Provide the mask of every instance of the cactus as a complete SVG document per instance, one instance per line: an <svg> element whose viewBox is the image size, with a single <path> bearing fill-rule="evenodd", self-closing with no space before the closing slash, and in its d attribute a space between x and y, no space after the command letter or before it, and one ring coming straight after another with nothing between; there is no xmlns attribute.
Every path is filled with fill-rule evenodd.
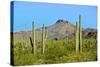
<svg viewBox="0 0 100 67"><path fill-rule="evenodd" d="M33 53L36 54L36 50L35 39L35 29L34 22L32 22L32 36L33 48L32 46L33 50Z"/></svg>
<svg viewBox="0 0 100 67"><path fill-rule="evenodd" d="M47 38L48 31L46 27L45 28L45 41Z"/></svg>
<svg viewBox="0 0 100 67"><path fill-rule="evenodd" d="M32 49L32 53L35 53L33 52L34 50L32 40L31 36L30 39L30 41Z"/></svg>
<svg viewBox="0 0 100 67"><path fill-rule="evenodd" d="M66 47L67 49L68 41L68 29L66 32Z"/></svg>
<svg viewBox="0 0 100 67"><path fill-rule="evenodd" d="M79 26L76 21L76 52L80 51L81 53L82 51L82 32L81 23L82 25L81 14L79 17Z"/></svg>
<svg viewBox="0 0 100 67"><path fill-rule="evenodd" d="M79 51L79 29L77 21L76 23L76 53L80 52Z"/></svg>
<svg viewBox="0 0 100 67"><path fill-rule="evenodd" d="M79 44L80 52L82 52L82 30L81 26L82 22L81 15L79 17Z"/></svg>
<svg viewBox="0 0 100 67"><path fill-rule="evenodd" d="M42 32L42 47L41 45L42 49L41 52L42 50L42 54L44 54L45 44L45 38L44 40L45 32L45 28L43 23Z"/></svg>

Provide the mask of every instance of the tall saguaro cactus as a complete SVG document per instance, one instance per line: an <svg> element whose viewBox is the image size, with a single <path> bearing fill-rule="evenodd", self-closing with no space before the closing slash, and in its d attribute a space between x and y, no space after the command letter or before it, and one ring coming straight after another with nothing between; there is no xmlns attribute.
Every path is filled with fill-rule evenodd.
<svg viewBox="0 0 100 67"><path fill-rule="evenodd" d="M78 48L80 48L80 52L82 52L82 29L81 24L82 26L82 19L80 14L79 19L79 43L80 47Z"/></svg>
<svg viewBox="0 0 100 67"><path fill-rule="evenodd" d="M32 22L32 37L33 47L33 51L35 55L36 53L36 49L35 38L35 29L34 22Z"/></svg>
<svg viewBox="0 0 100 67"><path fill-rule="evenodd" d="M44 54L45 44L45 38L44 40L45 32L45 28L43 23L42 32L42 51L41 49L42 53L43 54Z"/></svg>
<svg viewBox="0 0 100 67"><path fill-rule="evenodd" d="M76 34L75 32L76 36L76 53L80 52L79 51L79 27L77 21L76 24L76 32L75 30Z"/></svg>
<svg viewBox="0 0 100 67"><path fill-rule="evenodd" d="M81 14L79 17L79 25L76 21L76 52L80 52L78 51L82 52L82 26L81 28L82 23Z"/></svg>

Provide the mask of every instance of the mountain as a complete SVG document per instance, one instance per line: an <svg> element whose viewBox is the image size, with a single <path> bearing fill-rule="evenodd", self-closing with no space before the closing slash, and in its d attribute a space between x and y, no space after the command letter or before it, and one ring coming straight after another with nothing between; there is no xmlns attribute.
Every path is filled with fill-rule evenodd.
<svg viewBox="0 0 100 67"><path fill-rule="evenodd" d="M61 19L58 20L52 25L45 27L48 32L47 33L47 38L50 39L59 39L68 38L66 37L73 39L75 38L75 25L73 24L71 24L71 22ZM30 31L21 31L19 32L15 32L14 35L15 39L29 39L29 37L32 37L32 32ZM83 35L85 38L92 37L96 37L97 35L97 30L96 29L88 28L87 29L83 29ZM38 30L37 28L35 32L36 36L36 40L41 40L42 36L42 31L41 33L42 28L38 28Z"/></svg>
<svg viewBox="0 0 100 67"><path fill-rule="evenodd" d="M56 23L48 27L47 26L48 34L48 38L58 38L56 39L65 38L67 36L69 36L71 38L74 34L75 26L68 21L67 21L60 19L56 21Z"/></svg>
<svg viewBox="0 0 100 67"><path fill-rule="evenodd" d="M85 38L97 38L97 30L96 29L88 28L84 30L83 33Z"/></svg>

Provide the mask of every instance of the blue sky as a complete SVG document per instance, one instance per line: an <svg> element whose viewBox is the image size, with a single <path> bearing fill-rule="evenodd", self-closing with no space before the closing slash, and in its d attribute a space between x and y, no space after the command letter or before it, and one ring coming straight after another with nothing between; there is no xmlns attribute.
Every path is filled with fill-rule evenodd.
<svg viewBox="0 0 100 67"><path fill-rule="evenodd" d="M77 17L80 15L82 15L82 27L85 28L97 28L97 7L95 6L88 6L76 5L60 4L43 3L42 3L30 2L14 1L14 14L10 16L14 18L14 32L20 31L24 31L31 30L32 26L32 21L36 22L35 23L35 27L38 28L42 26L44 23L46 27L47 26L54 24L58 19L62 19L67 20L71 22L73 23L71 24L75 24L76 20L77 22L79 18Z"/></svg>

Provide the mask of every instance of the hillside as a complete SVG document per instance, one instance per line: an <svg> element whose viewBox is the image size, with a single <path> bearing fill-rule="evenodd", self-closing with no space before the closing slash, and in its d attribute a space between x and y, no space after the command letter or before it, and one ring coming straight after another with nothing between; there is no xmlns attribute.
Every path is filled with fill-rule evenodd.
<svg viewBox="0 0 100 67"><path fill-rule="evenodd" d="M58 20L54 23L54 24L47 27L46 28L47 32L48 30L47 34L47 38L50 39L56 39L54 38L59 39L66 38L67 37L73 39L75 38L75 25L71 24L71 22L64 20L60 19ZM21 31L19 32L15 32L14 35L15 39L29 39L29 37L32 37L32 32L30 31ZM87 38L90 37L96 37L97 35L97 30L96 29L88 28L86 29L84 29L83 32L83 37ZM36 29L36 33L35 31L36 35L36 40L40 40L39 39L41 40L41 36L42 34L41 29L43 28L40 28Z"/></svg>

